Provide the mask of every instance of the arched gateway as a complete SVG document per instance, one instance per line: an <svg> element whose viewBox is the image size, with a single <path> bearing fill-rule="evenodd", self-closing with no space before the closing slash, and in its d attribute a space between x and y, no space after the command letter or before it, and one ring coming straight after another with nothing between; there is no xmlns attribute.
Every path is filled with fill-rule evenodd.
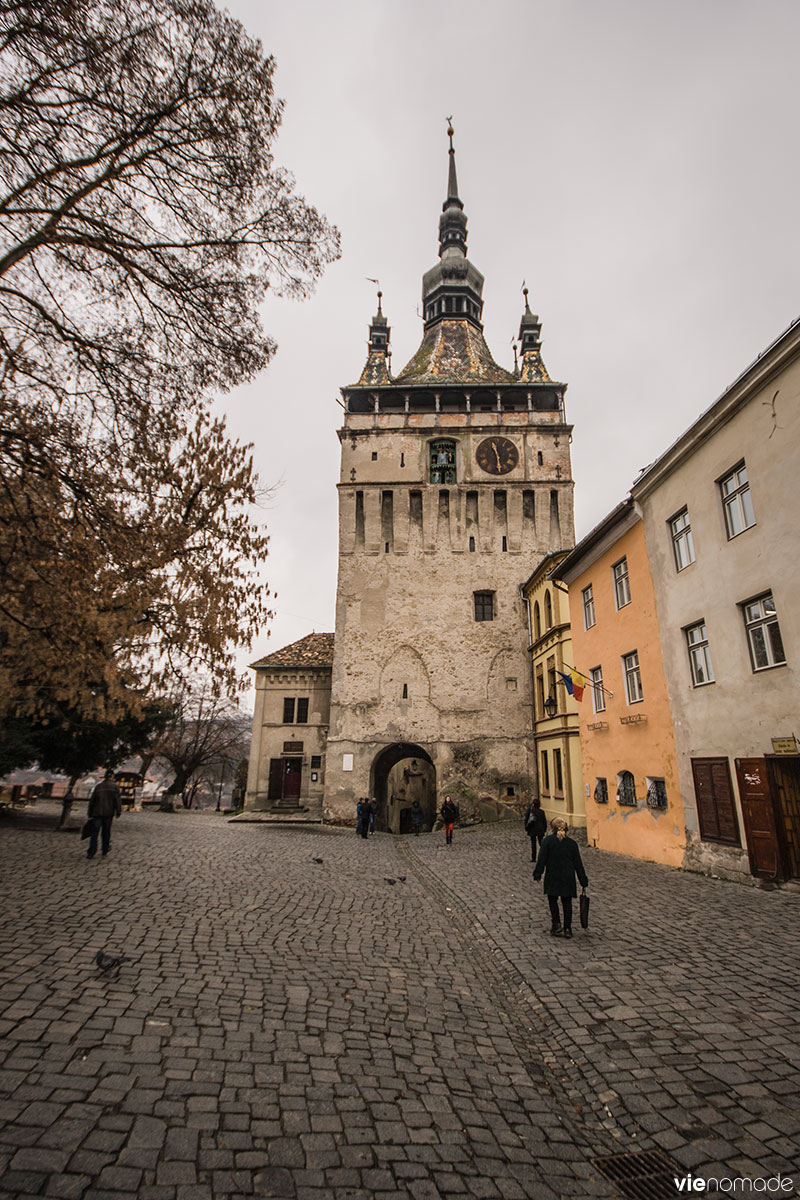
<svg viewBox="0 0 800 1200"><path fill-rule="evenodd" d="M409 743L397 743L384 748L374 759L371 770L371 793L378 801L377 828L397 834L411 833L410 811L413 801L418 798L423 811L423 830L431 830L436 817L436 771L432 759L426 750L418 745Z"/></svg>

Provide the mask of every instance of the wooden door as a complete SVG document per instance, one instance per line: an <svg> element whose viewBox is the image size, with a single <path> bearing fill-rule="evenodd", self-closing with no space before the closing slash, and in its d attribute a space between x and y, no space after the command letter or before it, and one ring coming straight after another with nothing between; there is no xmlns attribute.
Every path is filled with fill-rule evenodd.
<svg viewBox="0 0 800 1200"><path fill-rule="evenodd" d="M283 792L283 773L284 769L283 764L284 760L281 758L271 758L270 761L268 791L268 800L272 801L281 800Z"/></svg>
<svg viewBox="0 0 800 1200"><path fill-rule="evenodd" d="M728 759L723 757L691 759L694 780L700 835L702 840L719 842L737 847L741 846Z"/></svg>
<svg viewBox="0 0 800 1200"><path fill-rule="evenodd" d="M776 811L778 840L781 846L784 874L788 878L800 878L800 757L788 756L786 758L769 756L767 760L767 772Z"/></svg>
<svg viewBox="0 0 800 1200"><path fill-rule="evenodd" d="M283 799L296 801L300 797L302 768L302 759L298 757L285 757L283 761L284 765L283 788Z"/></svg>
<svg viewBox="0 0 800 1200"><path fill-rule="evenodd" d="M769 785L765 758L736 759L736 765L751 872L754 876L774 879L780 876L780 855L772 800Z"/></svg>

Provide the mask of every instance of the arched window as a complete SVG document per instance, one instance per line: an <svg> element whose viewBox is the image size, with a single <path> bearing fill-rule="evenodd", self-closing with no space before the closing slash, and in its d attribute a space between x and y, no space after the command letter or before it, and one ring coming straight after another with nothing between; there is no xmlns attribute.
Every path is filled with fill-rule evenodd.
<svg viewBox="0 0 800 1200"><path fill-rule="evenodd" d="M536 639L541 638L541 617L539 604L537 600L534 605L534 634Z"/></svg>
<svg viewBox="0 0 800 1200"><path fill-rule="evenodd" d="M625 770L618 774L617 781L617 800L619 804L635 807L637 803L634 775L630 772Z"/></svg>
<svg viewBox="0 0 800 1200"><path fill-rule="evenodd" d="M436 484L453 484L457 483L456 470L456 441L447 439L438 439L430 442L429 446L430 464L430 482Z"/></svg>
<svg viewBox="0 0 800 1200"><path fill-rule="evenodd" d="M545 611L545 625L546 629L551 629L553 624L552 611L552 602L550 593L548 589L545 594L545 599L544 603Z"/></svg>

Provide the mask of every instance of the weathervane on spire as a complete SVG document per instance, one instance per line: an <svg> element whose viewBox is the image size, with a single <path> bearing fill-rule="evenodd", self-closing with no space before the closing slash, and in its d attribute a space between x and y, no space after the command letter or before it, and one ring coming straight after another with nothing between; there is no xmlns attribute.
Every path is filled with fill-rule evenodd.
<svg viewBox="0 0 800 1200"><path fill-rule="evenodd" d="M382 292L378 278L365 277L367 281L374 283L377 287L378 311L378 315L382 315L381 306Z"/></svg>

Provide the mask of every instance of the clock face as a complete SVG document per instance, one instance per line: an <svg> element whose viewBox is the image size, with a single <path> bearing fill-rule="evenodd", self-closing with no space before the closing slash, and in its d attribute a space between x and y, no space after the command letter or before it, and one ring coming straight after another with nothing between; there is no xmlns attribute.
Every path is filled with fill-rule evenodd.
<svg viewBox="0 0 800 1200"><path fill-rule="evenodd" d="M484 439L477 447L476 456L476 461L483 471L495 475L505 475L518 465L519 455L516 446L508 439L501 436L493 436Z"/></svg>

